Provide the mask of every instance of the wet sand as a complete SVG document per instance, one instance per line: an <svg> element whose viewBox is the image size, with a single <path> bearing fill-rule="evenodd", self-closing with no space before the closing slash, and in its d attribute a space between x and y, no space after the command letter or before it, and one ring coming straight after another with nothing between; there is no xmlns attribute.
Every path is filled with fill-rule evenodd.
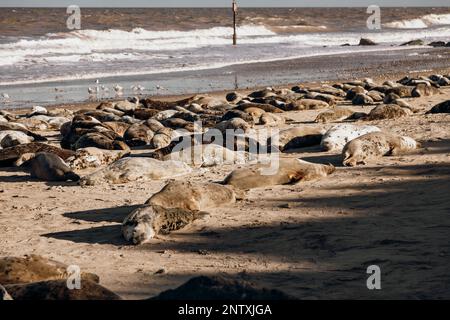
<svg viewBox="0 0 450 320"><path fill-rule="evenodd" d="M124 89L124 97L136 95L129 87L140 84L147 88L142 94L146 95L166 97L209 92L221 92L238 89L245 90L260 87L304 83L375 77L382 79L397 78L407 75L413 76L423 73L429 73L433 70L438 73L442 73L449 68L450 54L450 48L415 47L411 48L399 47L390 47L385 49L375 48L361 49L377 51L322 56L258 63L235 65L217 69L179 72L163 74L125 76L108 78L102 78L101 83L111 89L115 83L120 83ZM34 105L41 105L45 106L83 103L96 101L97 96L90 100L86 88L95 86L94 79L72 81L40 83L9 86L0 86L0 92L7 92L12 98L11 102L0 104L0 109L28 108ZM112 89L108 95L98 97L102 99L115 99ZM165 89L157 90L157 85L161 86Z"/></svg>
<svg viewBox="0 0 450 320"><path fill-rule="evenodd" d="M121 185L83 188L73 183L54 183L31 180L27 174L12 168L0 169L0 256L38 254L69 264L79 265L82 271L98 273L102 284L127 299L147 298L167 289L177 287L193 276L226 273L266 286L276 288L303 299L450 299L450 274L448 268L450 261L450 204L448 196L450 189L450 118L448 114L424 115L432 106L450 98L450 88L446 87L439 95L405 100L421 112L405 118L367 122L394 133L410 136L423 143L423 148L411 155L384 157L374 165L352 168L342 168L339 154L324 152L314 148L297 150L286 155L318 163L331 163L337 166L337 173L319 181L251 190L246 200L212 211L209 217L197 221L187 228L141 246L131 246L121 237L120 224L125 216L164 186L167 181L140 182ZM180 179L194 181L220 181L238 165L227 165L200 170ZM366 267L379 264L382 274L382 291L369 291L366 286ZM320 110L285 113L299 126L319 126L311 122ZM56 132L46 132L54 142L59 138ZM367 66L368 76L378 65L374 63ZM434 62L426 57L423 68L431 66ZM396 69L377 75L382 78ZM353 107L358 110L368 110L368 107ZM325 124L326 129L334 124Z"/></svg>

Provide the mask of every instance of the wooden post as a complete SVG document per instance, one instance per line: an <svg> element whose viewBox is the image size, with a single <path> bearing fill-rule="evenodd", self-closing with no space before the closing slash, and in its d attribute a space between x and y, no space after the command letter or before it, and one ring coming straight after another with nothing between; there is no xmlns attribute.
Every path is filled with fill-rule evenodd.
<svg viewBox="0 0 450 320"><path fill-rule="evenodd" d="M233 31L234 29L233 38L233 45L236 46L237 44L237 30L236 26L237 20L237 5L236 0L233 0L232 8L233 12Z"/></svg>

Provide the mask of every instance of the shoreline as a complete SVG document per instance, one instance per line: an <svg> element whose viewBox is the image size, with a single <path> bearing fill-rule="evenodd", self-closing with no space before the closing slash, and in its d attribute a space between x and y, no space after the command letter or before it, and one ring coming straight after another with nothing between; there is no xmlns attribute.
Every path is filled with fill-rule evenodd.
<svg viewBox="0 0 450 320"><path fill-rule="evenodd" d="M401 50L362 53L354 55L339 55L321 56L297 59L237 65L216 69L209 69L196 72L190 71L186 72L145 76L110 78L101 79L107 86L111 86L115 83L126 84L141 83L147 88L161 84L164 88L170 88L173 93L161 94L151 92L141 95L162 99L178 98L199 94L216 94L231 91L245 91L269 86L278 87L300 84L323 83L351 79L376 78L378 79L401 75L413 75L433 72L450 73L450 50L446 48L430 48L409 48ZM82 80L78 80L74 82L61 82L57 87L64 91L55 93L55 86L36 84L21 86L9 91L13 97L15 92L26 99L27 95L43 99L47 96L66 96L66 100L74 99L71 101L63 101L59 103L43 103L24 100L17 102L18 106L14 108L5 103L0 109L9 110L21 110L28 109L35 105L41 105L47 107L83 106L98 103L107 100L118 100L111 97L93 101L77 99L81 90L87 96L86 88L90 84ZM120 99L137 95L126 92Z"/></svg>
<svg viewBox="0 0 450 320"><path fill-rule="evenodd" d="M399 52L417 50L421 52L416 55L400 55L396 58L410 57L407 61L392 59L371 60L372 65L361 65L364 59L370 59L378 56L382 52L370 52L361 54L355 59L349 55L331 55L296 59L234 65L221 68L203 70L197 74L191 71L181 72L173 81L186 74L187 79L194 77L194 81L206 73L206 80L222 75L226 74L230 76L234 75L238 80L244 73L248 82L254 77L253 85L249 84L244 89L237 84L233 89L230 85L228 88L199 90L169 94L146 94L138 95L142 98L150 97L162 101L172 101L182 99L199 94L215 96L223 95L231 91L245 93L270 86L276 88L290 87L300 84L307 85L324 84L332 82L342 82L359 79L371 78L377 82L382 82L387 79L396 78L400 79L405 76L415 76L428 75L432 73L445 74L450 73L450 64L445 61L450 61L450 50L446 48L415 48L403 49ZM53 109L59 108L76 109L87 109L94 108L103 101L114 101L123 100L137 94L127 94L119 97L49 104L43 104L46 108ZM306 78L299 73L306 67L311 70L315 67L325 68L329 63L331 71L316 76L309 76L307 81L293 81L293 78ZM9 111L18 112L31 109L32 105L13 108L7 106L0 109ZM269 73L270 70L275 70L265 84L259 83L259 79ZM334 57L343 67L332 70L337 65L332 63ZM280 76L284 71L288 73L283 82ZM160 78L169 77L172 74L159 74ZM222 84L226 86L227 82L223 79ZM142 80L147 76L137 76ZM385 51L383 55L390 56ZM387 67L391 63L391 70ZM398 70L405 67L405 71ZM394 53L399 50L392 50ZM421 61L420 58L426 61Z"/></svg>

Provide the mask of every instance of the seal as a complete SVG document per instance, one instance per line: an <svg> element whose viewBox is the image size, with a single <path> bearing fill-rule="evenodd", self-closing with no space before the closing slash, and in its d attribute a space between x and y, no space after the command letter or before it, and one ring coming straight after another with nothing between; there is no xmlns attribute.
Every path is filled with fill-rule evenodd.
<svg viewBox="0 0 450 320"><path fill-rule="evenodd" d="M296 149L306 147L308 147L320 144L325 130L321 128L314 127L308 126L302 127L296 127L283 130L278 134L278 143L275 143L276 138L270 137L267 141L267 145L271 147L271 150L275 150L277 149L282 152L292 149Z"/></svg>
<svg viewBox="0 0 450 320"><path fill-rule="evenodd" d="M212 183L198 183L186 181L171 181L161 191L153 195L145 204L149 205L158 206L165 208L177 208L196 211L204 211L225 205L234 203L236 200L236 195L232 189L220 184Z"/></svg>
<svg viewBox="0 0 450 320"><path fill-rule="evenodd" d="M162 128L156 131L154 136L151 142L151 146L155 149L159 149L164 148L170 145L172 140L173 139L175 135L175 131L172 129L164 127L162 127Z"/></svg>
<svg viewBox="0 0 450 320"><path fill-rule="evenodd" d="M345 120L354 114L354 111L350 109L346 108L336 108L333 110L325 111L319 114L313 122L320 123L339 122Z"/></svg>
<svg viewBox="0 0 450 320"><path fill-rule="evenodd" d="M382 132L372 132L359 137L346 144L342 152L343 162L344 166L349 166L364 165L384 156L391 155L398 155L407 153L421 146L420 144L410 137L403 136Z"/></svg>
<svg viewBox="0 0 450 320"><path fill-rule="evenodd" d="M209 167L226 164L243 164L249 159L249 155L244 151L234 151L219 145L212 143L214 144L203 144L191 146L178 151L176 151L162 157L163 161L170 160L181 161L195 167Z"/></svg>
<svg viewBox="0 0 450 320"><path fill-rule="evenodd" d="M242 130L244 134L245 133L248 133L251 129L251 125L244 120L240 118L232 118L232 119L225 121L220 122L216 124L215 128L219 130L223 133L224 133L228 130Z"/></svg>
<svg viewBox="0 0 450 320"><path fill-rule="evenodd" d="M82 281L80 289L72 290L68 288L67 280L52 280L48 281L44 281L25 284L16 284L8 285L5 287L13 298L15 300L121 300L121 297L108 289L95 282L87 280Z"/></svg>
<svg viewBox="0 0 450 320"><path fill-rule="evenodd" d="M436 105L427 112L426 114L430 114L445 113L450 113L450 100L446 100L448 101L445 101Z"/></svg>
<svg viewBox="0 0 450 320"><path fill-rule="evenodd" d="M154 133L150 128L143 124L132 124L126 131L123 136L127 145L131 147L140 146L144 146L150 144L151 141L154 136Z"/></svg>
<svg viewBox="0 0 450 320"><path fill-rule="evenodd" d="M298 99L294 101L293 101L286 105L286 111L291 111L310 110L314 110L328 108L331 106L326 102L321 100L314 99L310 99L302 98L303 99Z"/></svg>
<svg viewBox="0 0 450 320"><path fill-rule="evenodd" d="M77 150L74 156L68 158L66 161L72 169L76 169L80 170L90 168L95 168L110 164L130 154L131 150L106 150L93 147L83 148Z"/></svg>
<svg viewBox="0 0 450 320"><path fill-rule="evenodd" d="M69 265L37 255L32 254L30 255L26 255L22 257L4 257L0 258L0 282L4 285L20 283L29 283L41 281L65 279L69 277L69 273L67 271L68 266ZM82 272L80 278L94 282L99 282L99 278L96 274Z"/></svg>
<svg viewBox="0 0 450 320"><path fill-rule="evenodd" d="M103 132L91 132L81 136L75 143L72 148L76 150L81 148L94 147L102 149L111 150L127 150L129 149L128 145L124 142L117 139L112 139L115 135L109 137Z"/></svg>
<svg viewBox="0 0 450 320"><path fill-rule="evenodd" d="M47 181L65 181L69 180L74 181L79 181L80 177L72 171L72 170L61 158L56 155L52 153L47 153L41 152L34 155L31 154L31 159L23 162L20 167L27 169L30 173L32 177ZM21 157L25 157L28 155L24 155Z"/></svg>
<svg viewBox="0 0 450 320"><path fill-rule="evenodd" d="M146 243L160 234L168 234L173 231L179 230L185 227L194 221L209 214L204 212L188 210L177 208L163 208L159 206L145 205L135 210L128 216L124 219L122 226L122 234L126 240L136 245Z"/></svg>
<svg viewBox="0 0 450 320"><path fill-rule="evenodd" d="M27 129L22 125L9 122L0 122L0 131L8 130L15 131L20 131L24 133L29 136L33 137L35 141L47 141L47 138L44 137L38 134L36 134Z"/></svg>
<svg viewBox="0 0 450 320"><path fill-rule="evenodd" d="M23 154L37 153L41 152L52 153L58 156L62 159L65 160L75 154L75 152L71 150L63 149L51 145L38 142L33 142L31 143L18 145L0 150L0 162L13 162L20 158Z"/></svg>
<svg viewBox="0 0 450 320"><path fill-rule="evenodd" d="M0 131L0 147L3 148L12 147L17 145L29 143L34 141L34 138L28 135L23 132L19 131L6 130L4 131Z"/></svg>
<svg viewBox="0 0 450 320"><path fill-rule="evenodd" d="M83 177L80 181L81 186L91 186L104 183L117 184L121 184L136 181L147 181L165 179L171 178L184 175L189 173L193 170L186 164L178 161L161 161L156 159L141 157L129 157L118 160L105 168Z"/></svg>
<svg viewBox="0 0 450 320"><path fill-rule="evenodd" d="M392 119L396 119L401 117L405 117L413 114L413 112L408 108L404 108L398 105L394 104L390 104L386 105L382 105L378 106L371 110L369 114L365 119L366 120L375 120Z"/></svg>
<svg viewBox="0 0 450 320"><path fill-rule="evenodd" d="M287 158L283 159L279 159L279 167L272 175L268 171L266 176L264 173L264 169L268 169L268 164L257 164L251 165L245 168L235 170L226 177L223 182L224 184L233 186L235 188L243 190L279 185L297 183L301 181L307 181L319 179L327 176L335 171L335 167L331 165L314 164L301 160L293 158Z"/></svg>
<svg viewBox="0 0 450 320"><path fill-rule="evenodd" d="M365 134L372 132L378 132L382 131L376 126L360 125L344 124L340 124L332 127L325 133L320 143L322 148L327 151L336 151L341 152L344 146L350 141Z"/></svg>

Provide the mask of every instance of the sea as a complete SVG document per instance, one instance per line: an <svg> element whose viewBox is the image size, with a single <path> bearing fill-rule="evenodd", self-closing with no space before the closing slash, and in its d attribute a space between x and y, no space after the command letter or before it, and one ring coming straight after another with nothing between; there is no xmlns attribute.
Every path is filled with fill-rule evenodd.
<svg viewBox="0 0 450 320"><path fill-rule="evenodd" d="M412 48L400 44L415 39L421 39L428 43L435 41L450 42L450 7L433 8L380 8L380 29L372 30L367 27L367 20L372 13L367 13L367 8L239 8L237 18L237 46L232 45L232 8L80 8L80 30L69 30L66 22L70 16L64 8L0 8L0 107L20 107L27 105L81 102L89 99L112 98L117 94L113 88L116 84L123 88L124 95L143 94L174 94L231 89L237 76L229 74L229 81L202 81L195 83L186 80L186 74L200 73L205 70L217 70L218 74L228 75L227 67L241 65L334 55L351 55L363 52L382 52L386 50L406 50ZM378 46L357 46L361 38L368 38L376 42ZM94 98L88 91L94 91ZM260 86L266 83L253 83Z"/></svg>

